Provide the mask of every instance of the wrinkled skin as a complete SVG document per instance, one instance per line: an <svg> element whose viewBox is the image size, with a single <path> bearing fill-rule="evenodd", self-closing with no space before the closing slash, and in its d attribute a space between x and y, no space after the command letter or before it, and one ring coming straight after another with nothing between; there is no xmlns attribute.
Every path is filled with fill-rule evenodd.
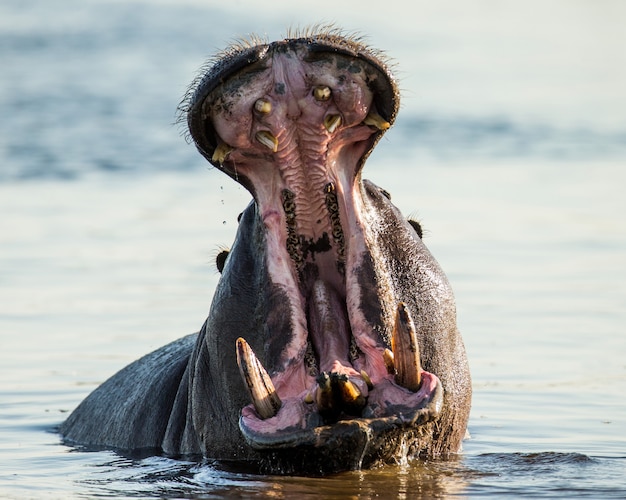
<svg viewBox="0 0 626 500"><path fill-rule="evenodd" d="M360 177L364 161L382 134L393 123L398 107L398 91L393 77L378 55L357 41L330 30L270 44L243 44L226 51L193 85L183 107L191 138L205 158L249 190L255 199L242 214L236 240L225 262L208 318L199 333L176 341L130 365L94 391L59 429L68 442L127 450L151 450L175 456L192 455L251 463L266 472L318 474L372 466L418 456L444 457L459 450L465 434L471 399L470 377L464 347L456 326L454 298L445 275L422 242L420 225L408 222L392 204L386 192Z"/></svg>

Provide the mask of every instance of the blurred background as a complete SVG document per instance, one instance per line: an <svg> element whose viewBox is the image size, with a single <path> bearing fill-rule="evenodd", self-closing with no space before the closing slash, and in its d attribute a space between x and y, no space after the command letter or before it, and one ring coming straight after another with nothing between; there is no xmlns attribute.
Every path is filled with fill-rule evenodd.
<svg viewBox="0 0 626 500"><path fill-rule="evenodd" d="M423 223L426 243L442 265L456 291L459 321L469 353L475 394L465 461L473 468L490 469L495 463L479 458L491 453L580 453L594 457L623 458L626 432L626 335L626 237L624 189L626 182L626 4L618 0L420 1L274 2L165 0L1 0L0 11L0 423L0 462L11 457L12 472L0 477L0 488L18 496L27 482L38 492L53 487L61 495L75 490L82 462L62 462L67 478L55 484L64 450L55 434L41 434L59 421L95 386L125 364L171 340L198 329L205 319L218 276L213 259L235 236L237 215L251 199L245 190L213 168L184 139L184 130L177 123L177 106L202 64L235 40L255 34L275 41L289 31L327 22L364 37L369 44L387 52L402 90L402 107L396 123L368 161L364 174L392 193L394 204ZM597 480L622 494L626 488L608 461L600 463ZM520 492L533 475L518 478ZM32 472L33 460L43 466Z"/></svg>

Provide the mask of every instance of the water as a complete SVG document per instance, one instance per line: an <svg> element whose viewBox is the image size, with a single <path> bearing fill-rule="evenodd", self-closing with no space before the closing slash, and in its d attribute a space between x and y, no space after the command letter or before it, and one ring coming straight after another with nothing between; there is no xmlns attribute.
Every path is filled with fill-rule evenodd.
<svg viewBox="0 0 626 500"><path fill-rule="evenodd" d="M623 187L626 183L626 34L623 29L626 9L621 2L565 1L541 2L385 3L386 15L374 4L351 3L290 6L285 0L270 9L244 2L217 3L194 1L86 1L4 0L0 6L0 385L0 496L10 498L176 497L185 498L328 496L467 497L496 496L622 498L626 496L626 231ZM445 269L456 292L459 317L472 368L474 391L469 438L460 457L448 462L420 462L318 479L256 476L211 463L196 464L155 457L124 457L111 452L84 453L64 446L52 430L99 382L141 355L199 327L204 320L218 276L213 263L219 249L232 243L237 215L250 199L244 190L206 164L181 137L174 109L203 60L235 37L256 31L275 40L290 27L305 26L321 19L367 33L369 41L394 56L403 92L403 108L397 123L368 162L366 175L389 190L399 208L423 221L426 242Z"/></svg>

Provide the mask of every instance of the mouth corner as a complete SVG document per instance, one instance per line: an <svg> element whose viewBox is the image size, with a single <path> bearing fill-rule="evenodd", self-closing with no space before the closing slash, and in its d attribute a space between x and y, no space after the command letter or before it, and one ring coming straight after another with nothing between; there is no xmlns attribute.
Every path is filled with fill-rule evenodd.
<svg viewBox="0 0 626 500"><path fill-rule="evenodd" d="M269 43L257 38L236 44L219 54L220 59L192 83L178 108L178 122L187 125L187 141L195 144L199 151L213 165L245 185L245 177L240 170L242 163L252 156L260 158L285 147L283 128L272 121L280 106L271 95L261 92L262 85L242 91L233 87L247 83L252 79L260 80L262 73L271 67L273 58L289 52L289 59L298 58L307 68L298 71L307 74L306 91L317 100L314 106L308 106L304 114L316 115L319 122L306 125L315 129L321 123L329 134L345 137L343 129L363 125L369 132L360 132L367 145L361 153L360 164L364 162L379 139L394 123L400 107L400 91L385 54L366 46L359 37L347 35L329 26L321 26L299 33L293 33L285 40ZM232 133L227 135L220 111L226 109L229 121L233 115L234 104L228 100L228 93L235 92L238 96L259 91L258 99L244 102L251 115L244 121L254 120L252 143L261 143L260 149L242 143L240 135L236 141ZM358 76L364 95L353 101L354 88L345 83ZM331 90L329 86L333 82L337 84L330 94L316 94L317 89ZM363 99L367 100L367 114L354 112L364 104ZM328 107L327 113L320 115L311 110ZM285 82L276 82L277 86L284 92ZM330 80L328 74L332 69L336 73Z"/></svg>

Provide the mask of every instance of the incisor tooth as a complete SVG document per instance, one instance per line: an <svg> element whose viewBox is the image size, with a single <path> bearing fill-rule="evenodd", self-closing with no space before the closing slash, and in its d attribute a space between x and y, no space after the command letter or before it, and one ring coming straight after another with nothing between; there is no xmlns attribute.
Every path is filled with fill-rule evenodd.
<svg viewBox="0 0 626 500"><path fill-rule="evenodd" d="M328 413L334 411L334 400L330 377L327 372L321 372L316 379L318 386L316 393L316 404L320 413Z"/></svg>
<svg viewBox="0 0 626 500"><path fill-rule="evenodd" d="M342 412L351 415L356 416L360 415L367 402L367 398L362 392L356 383L352 382L345 374L341 374L334 372L321 372L316 379L318 386L316 393L316 402L318 411L323 417L327 423L336 421L340 416Z"/></svg>
<svg viewBox="0 0 626 500"><path fill-rule="evenodd" d="M374 127L380 130L386 130L390 128L390 123L383 119L381 116L374 112L370 112L363 121L366 125Z"/></svg>
<svg viewBox="0 0 626 500"><path fill-rule="evenodd" d="M383 353L383 359L386 367L389 374L394 374L396 373L394 361L394 357L393 353L390 349L386 348Z"/></svg>
<svg viewBox="0 0 626 500"><path fill-rule="evenodd" d="M276 137L268 131L260 131L255 134L255 136L258 142L265 146L273 152L276 152L278 148L278 141Z"/></svg>
<svg viewBox="0 0 626 500"><path fill-rule="evenodd" d="M282 403L267 372L262 365L245 339L239 337L236 342L237 361L243 381L250 395L253 404L257 412L262 419L270 418L276 415L282 406Z"/></svg>
<svg viewBox="0 0 626 500"><path fill-rule="evenodd" d="M361 376L365 382L369 390L373 389L374 386L371 380L371 379L365 370L361 370L360 375L361 373Z"/></svg>
<svg viewBox="0 0 626 500"><path fill-rule="evenodd" d="M318 101L326 101L330 99L331 93L331 89L327 86L321 85L314 88L313 93L314 98Z"/></svg>
<svg viewBox="0 0 626 500"><path fill-rule="evenodd" d="M333 133L341 124L342 120L341 115L327 115L324 119L323 123L326 129L329 133Z"/></svg>
<svg viewBox="0 0 626 500"><path fill-rule="evenodd" d="M220 142L214 151L212 157L212 161L220 164L223 164L227 157L232 152L234 148L223 142Z"/></svg>
<svg viewBox="0 0 626 500"><path fill-rule="evenodd" d="M263 99L259 99L255 101L255 105L254 106L255 110L261 114L266 115L270 113L272 109L272 105L271 102Z"/></svg>
<svg viewBox="0 0 626 500"><path fill-rule="evenodd" d="M392 348L395 368L396 372L395 376L395 380L397 384L410 390L416 393L421 384L421 375L420 354L415 327L406 304L402 302L398 304L395 324L392 339Z"/></svg>
<svg viewBox="0 0 626 500"><path fill-rule="evenodd" d="M366 404L366 399L356 384L349 380L348 377L341 377L337 377L337 387L342 404L341 406L346 413L354 415L358 415Z"/></svg>

